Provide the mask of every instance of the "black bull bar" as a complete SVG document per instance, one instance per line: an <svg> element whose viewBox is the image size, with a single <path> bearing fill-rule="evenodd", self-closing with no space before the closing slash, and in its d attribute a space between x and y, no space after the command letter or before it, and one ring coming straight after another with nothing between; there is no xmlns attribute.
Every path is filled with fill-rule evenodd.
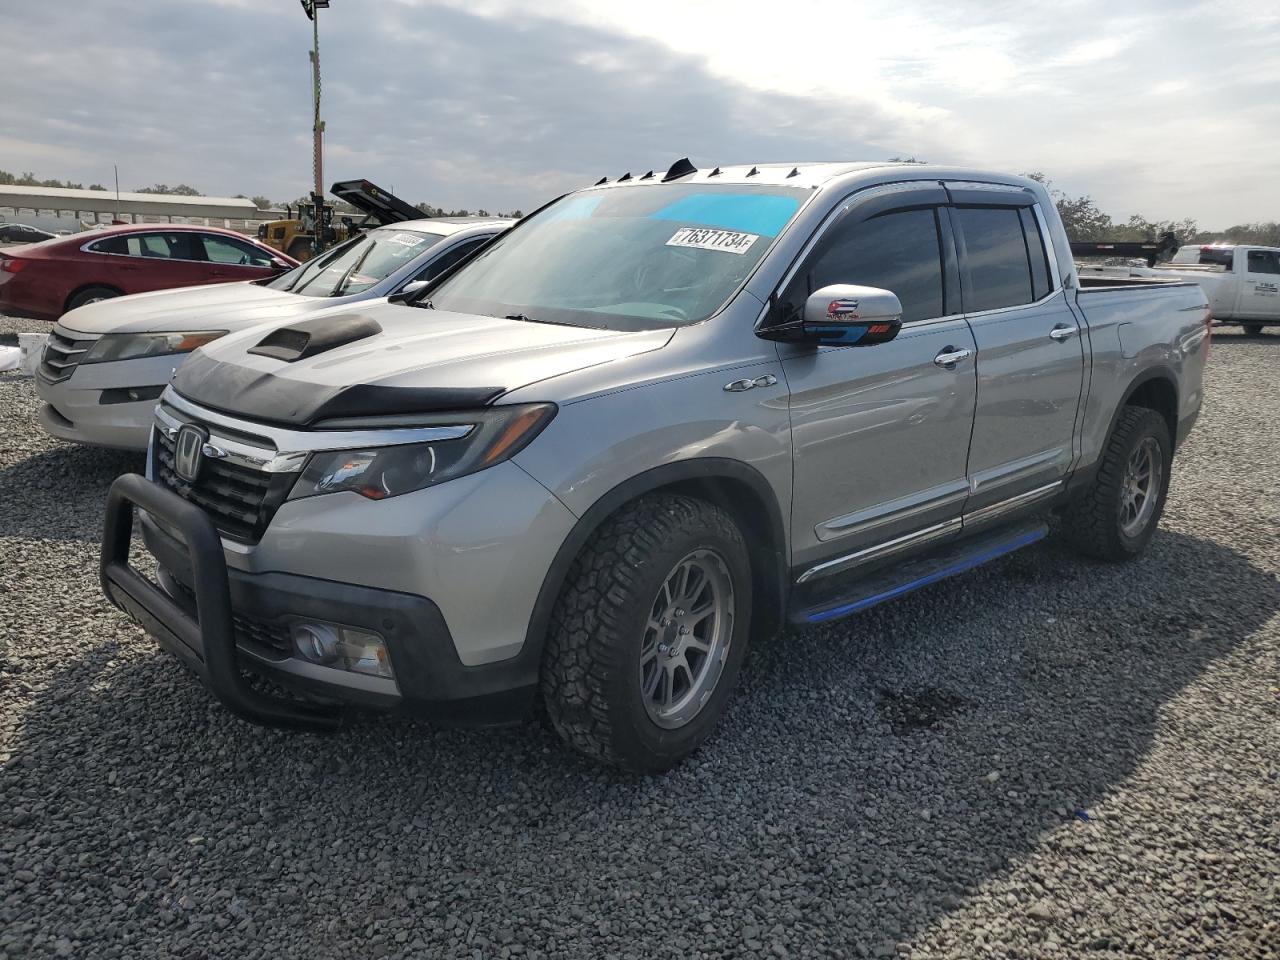
<svg viewBox="0 0 1280 960"><path fill-rule="evenodd" d="M341 724L341 716L331 707L269 696L251 687L239 667L227 568L219 533L207 514L172 491L137 474L125 474L115 479L108 492L100 565L101 586L108 599L143 627L163 648L179 657L232 713L244 719L268 726L313 730L333 730ZM191 563L196 612L195 618L128 564L135 505L170 528L186 547Z"/></svg>

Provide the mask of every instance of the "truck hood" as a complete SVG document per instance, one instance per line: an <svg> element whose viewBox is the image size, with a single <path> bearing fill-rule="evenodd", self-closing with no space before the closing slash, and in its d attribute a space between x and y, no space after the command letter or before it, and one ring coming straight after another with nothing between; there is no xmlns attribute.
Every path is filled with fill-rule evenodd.
<svg viewBox="0 0 1280 960"><path fill-rule="evenodd" d="M66 313L59 321L61 326L72 331L90 334L210 330L239 330L270 319L287 319L334 305L323 298L306 297L247 282L235 282L165 290L129 295L89 304Z"/></svg>
<svg viewBox="0 0 1280 960"><path fill-rule="evenodd" d="M389 416L475 408L486 405L512 390L592 366L617 361L663 347L675 330L622 332L513 320L416 308L397 304L375 303L349 311L325 313L325 320L349 322L354 329L373 321L381 330L323 352L291 361L250 352L278 327L246 331L223 338L195 352L180 368L171 385L179 394L200 405L235 416L290 426L306 426L334 418Z"/></svg>

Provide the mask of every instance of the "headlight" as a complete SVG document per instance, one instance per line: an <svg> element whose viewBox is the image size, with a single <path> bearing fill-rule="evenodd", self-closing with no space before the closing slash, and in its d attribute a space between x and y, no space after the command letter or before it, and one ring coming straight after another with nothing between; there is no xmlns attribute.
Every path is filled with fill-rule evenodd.
<svg viewBox="0 0 1280 960"><path fill-rule="evenodd" d="M190 352L224 335L228 331L200 331L188 332L133 334L107 334L98 339L82 359L80 363L107 362Z"/></svg>
<svg viewBox="0 0 1280 960"><path fill-rule="evenodd" d="M426 443L410 443L366 449L318 452L311 455L288 497L294 499L342 491L355 492L374 501L400 495L472 473L509 459L531 442L554 416L557 409L553 403L496 407L478 412L432 418L430 425L469 427L467 434L459 438Z"/></svg>

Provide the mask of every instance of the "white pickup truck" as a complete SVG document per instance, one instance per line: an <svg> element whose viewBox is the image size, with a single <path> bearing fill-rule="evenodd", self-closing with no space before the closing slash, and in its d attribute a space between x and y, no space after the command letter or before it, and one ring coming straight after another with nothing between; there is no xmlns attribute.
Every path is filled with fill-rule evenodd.
<svg viewBox="0 0 1280 960"><path fill-rule="evenodd" d="M1215 323L1241 325L1247 333L1258 334L1265 326L1280 325L1280 248L1233 244L1182 245L1170 260L1147 267L1122 267L1077 265L1081 277L1125 275L1135 277L1175 278L1199 282L1209 302ZM1073 252L1080 256L1080 245L1073 244ZM1100 244L1098 253L1105 252Z"/></svg>

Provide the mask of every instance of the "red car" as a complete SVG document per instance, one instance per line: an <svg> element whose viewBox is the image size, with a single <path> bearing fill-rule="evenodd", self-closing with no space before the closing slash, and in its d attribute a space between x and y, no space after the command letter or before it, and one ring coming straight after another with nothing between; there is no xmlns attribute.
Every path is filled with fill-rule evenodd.
<svg viewBox="0 0 1280 960"><path fill-rule="evenodd" d="M248 280L274 276L297 265L297 261L249 237L229 230L188 225L136 224L86 232L37 243L0 249L0 313L54 321L67 311L88 303L122 295L182 286Z"/></svg>

